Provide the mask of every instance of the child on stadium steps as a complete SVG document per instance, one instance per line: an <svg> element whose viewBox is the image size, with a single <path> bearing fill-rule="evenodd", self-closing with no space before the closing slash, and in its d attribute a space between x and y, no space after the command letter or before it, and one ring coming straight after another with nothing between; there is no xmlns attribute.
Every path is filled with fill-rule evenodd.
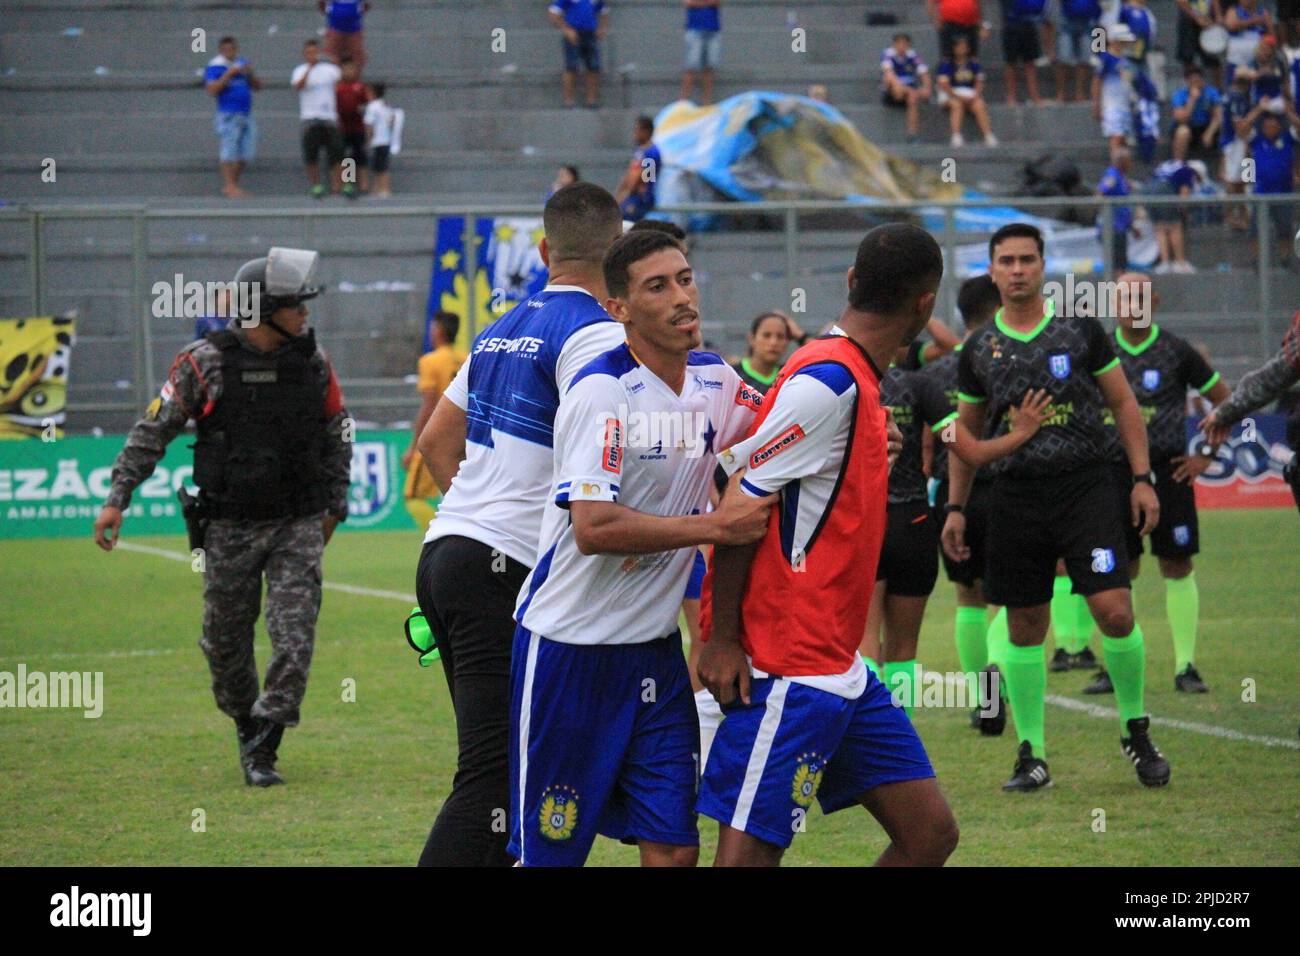
<svg viewBox="0 0 1300 956"><path fill-rule="evenodd" d="M725 712L701 781L698 810L720 824L716 865L778 865L816 798L827 813L860 804L875 816L892 839L877 863L939 865L956 848L957 828L916 731L857 655L884 535L889 463L887 415L879 400L880 369L921 332L930 317L943 268L941 252L934 239L916 226L881 225L864 236L847 276L848 304L831 330L796 351L767 397L751 436L717 456L732 475L744 470L739 487L756 501L779 501L758 547L717 547L705 588L700 677Z"/></svg>
<svg viewBox="0 0 1300 956"><path fill-rule="evenodd" d="M929 100L931 93L931 81L928 68L919 55L912 47L910 35L903 33L893 36L892 44L884 50L881 57L882 91L882 101L885 106L906 109L906 125L909 142L916 141L919 136L919 104Z"/></svg>
<svg viewBox="0 0 1300 956"><path fill-rule="evenodd" d="M975 119L986 146L993 147L998 145L998 140L992 131L987 107L982 94L984 83L983 73L979 63L970 57L969 42L963 37L958 37L954 42L953 58L941 63L937 71L939 91L947 96L946 107L949 113L952 147L964 146L964 139L961 131L964 117L968 111Z"/></svg>

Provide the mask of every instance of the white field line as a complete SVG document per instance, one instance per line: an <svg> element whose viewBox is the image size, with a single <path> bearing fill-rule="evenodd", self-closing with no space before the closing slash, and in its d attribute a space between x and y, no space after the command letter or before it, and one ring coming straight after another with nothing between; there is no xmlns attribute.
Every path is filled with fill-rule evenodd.
<svg viewBox="0 0 1300 956"><path fill-rule="evenodd" d="M1151 724L1231 740L1256 743L1271 747L1300 750L1300 738L1292 739L1246 733L1215 725L1172 718L1151 716ZM1117 709L1097 705L1054 694L1049 694L1044 697L1045 703L1100 719L1118 720L1119 714ZM945 676L945 683L952 686L965 680L961 675L949 674Z"/></svg>

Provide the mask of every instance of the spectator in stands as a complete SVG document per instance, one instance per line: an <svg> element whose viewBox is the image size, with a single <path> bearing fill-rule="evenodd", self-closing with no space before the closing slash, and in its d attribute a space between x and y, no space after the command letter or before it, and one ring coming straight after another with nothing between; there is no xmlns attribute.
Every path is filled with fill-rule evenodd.
<svg viewBox="0 0 1300 956"><path fill-rule="evenodd" d="M1126 53L1133 40L1133 33L1125 25L1116 25L1107 30L1107 49L1099 55L1092 85L1093 113L1094 119L1100 121L1103 136L1107 138L1112 150L1125 145L1127 138L1134 133L1132 101L1133 93L1134 71Z"/></svg>
<svg viewBox="0 0 1300 956"><path fill-rule="evenodd" d="M1100 0L1060 0L1060 17L1056 32L1056 59L1054 65L1055 88L1057 100L1062 103L1067 102L1067 67L1073 67L1074 77L1074 100L1080 102L1088 100L1087 85L1090 69L1092 32L1097 26L1101 13Z"/></svg>
<svg viewBox="0 0 1300 956"><path fill-rule="evenodd" d="M951 58L953 42L957 36L964 36L968 41L972 57L978 57L979 46L982 30L980 0L927 0L927 8L937 29L940 49L940 58L945 59Z"/></svg>
<svg viewBox="0 0 1300 956"><path fill-rule="evenodd" d="M1034 105L1041 105L1035 63L1042 55L1038 26L1046 0L1001 0L1003 17L1002 22L1002 42L1005 65L1004 72L1008 105L1015 105L1017 101L1016 67L1020 65L1029 99Z"/></svg>
<svg viewBox="0 0 1300 956"><path fill-rule="evenodd" d="M1239 0L1239 2L1224 5L1223 24L1229 32L1229 42L1226 53L1229 84L1236 67L1250 67L1255 59L1259 43L1263 36L1273 32L1273 23L1270 13L1255 0Z"/></svg>
<svg viewBox="0 0 1300 956"><path fill-rule="evenodd" d="M248 195L238 184L241 174L255 153L256 127L251 115L252 91L260 89L262 85L245 58L239 56L235 37L225 35L219 42L219 54L210 61L205 72L205 91L216 98L214 127L219 139L219 160L223 194L231 199Z"/></svg>
<svg viewBox="0 0 1300 956"><path fill-rule="evenodd" d="M575 93L576 75L580 65L585 71L585 105L589 108L596 108L598 104L601 66L599 43L607 30L609 14L604 0L553 0L549 8L549 19L562 33L564 54L563 97L565 107L575 107Z"/></svg>
<svg viewBox="0 0 1300 956"><path fill-rule="evenodd" d="M685 37L685 66L682 82L681 99L691 100L697 76L700 83L700 104L707 105L712 102L713 94L714 71L719 61L721 49L720 26L720 12L721 0L682 0L686 10Z"/></svg>
<svg viewBox="0 0 1300 956"><path fill-rule="evenodd" d="M1123 0L1119 13L1119 22L1129 27L1135 38L1128 50L1128 57L1145 71L1147 67L1147 54L1156 40L1157 26L1155 17L1146 4L1146 0Z"/></svg>
<svg viewBox="0 0 1300 956"><path fill-rule="evenodd" d="M580 174L577 166L565 164L561 166L558 170L548 193L547 199L560 189L580 181Z"/></svg>
<svg viewBox="0 0 1300 956"><path fill-rule="evenodd" d="M882 52L881 62L882 82L882 100L885 106L905 109L909 143L919 138L919 103L930 100L931 84L927 66L912 47L910 36L904 33L894 35L891 45Z"/></svg>
<svg viewBox="0 0 1300 956"><path fill-rule="evenodd" d="M1211 161L1217 154L1216 146L1223 119L1222 97L1216 88L1206 84L1204 74L1200 66L1190 65L1185 68L1185 84L1173 93L1170 101L1173 115L1172 154L1173 159L1186 160L1190 150Z"/></svg>
<svg viewBox="0 0 1300 956"><path fill-rule="evenodd" d="M1096 191L1099 196L1128 196L1132 192L1129 178L1132 163L1130 149L1121 146L1111 149L1111 164L1102 175ZM1118 205L1113 208L1112 223L1114 260L1112 264L1113 270L1118 273L1128 269L1128 240L1131 235L1137 236L1132 206ZM1098 225L1099 231L1103 220L1099 214Z"/></svg>
<svg viewBox="0 0 1300 956"><path fill-rule="evenodd" d="M352 58L344 57L340 64L342 78L336 87L336 100L345 158L353 160L355 167L355 182L345 181L342 188L343 195L354 200L358 195L369 191L366 137L364 122L364 111L369 99L369 88L359 80L358 68Z"/></svg>
<svg viewBox="0 0 1300 956"><path fill-rule="evenodd" d="M363 119L366 135L367 144L371 152L371 164L374 175L374 195L378 198L389 198L391 193L390 157L394 150L401 125L400 112L387 104L385 99L386 83L378 82L370 85L370 100L366 107Z"/></svg>
<svg viewBox="0 0 1300 956"><path fill-rule="evenodd" d="M1238 71L1232 78L1231 86L1224 100L1220 144L1223 154L1222 175L1226 193L1237 195L1244 193L1247 143L1251 136L1251 122L1246 120L1253 108L1250 96L1251 81L1247 71ZM1244 206L1234 205L1226 209L1225 220L1231 229L1245 232L1249 227L1249 219Z"/></svg>
<svg viewBox="0 0 1300 956"><path fill-rule="evenodd" d="M294 69L290 84L299 94L299 107L301 126L301 147L311 194L315 199L323 198L326 190L320 180L319 159L321 152L325 154L330 172L331 190L337 192L341 187L340 171L343 149L342 138L338 123L336 88L342 76L339 66L321 58L319 44L313 38L305 43L303 49L304 62Z"/></svg>
<svg viewBox="0 0 1300 956"><path fill-rule="evenodd" d="M1296 150L1297 142L1293 128L1300 128L1300 117L1290 103L1282 104L1280 109L1259 102L1241 124L1245 129L1255 128L1249 139L1250 154L1254 161L1255 177L1253 192L1260 195L1285 195L1294 193ZM1273 243L1283 264L1288 262L1292 251L1294 230L1294 203L1274 203L1267 207L1273 232Z"/></svg>
<svg viewBox="0 0 1300 956"><path fill-rule="evenodd" d="M953 46L953 59L942 62L937 71L938 90L946 97L945 106L949 113L951 138L950 142L953 147L963 147L962 125L964 117L968 112L974 116L986 146L993 147L998 145L998 141L992 130L986 103L982 95L984 78L980 64L969 56L969 43L963 35L955 39Z"/></svg>
<svg viewBox="0 0 1300 956"><path fill-rule="evenodd" d="M653 143L654 123L650 117L643 115L635 120L633 137L636 148L625 174L615 192L615 197L619 202L625 219L632 222L638 221L655 208L657 181L661 159L659 148Z"/></svg>
<svg viewBox="0 0 1300 956"><path fill-rule="evenodd" d="M1148 211L1155 229L1159 252L1159 261L1153 272L1157 274L1190 274L1196 271L1185 256L1185 235L1186 207L1169 204L1149 205ZM1170 159L1157 166L1144 191L1147 195L1188 197L1198 184L1195 170L1183 160Z"/></svg>
<svg viewBox="0 0 1300 956"><path fill-rule="evenodd" d="M1183 67L1197 65L1206 71L1216 87L1222 81L1221 72L1222 59L1218 56L1204 52L1200 44L1201 32L1206 28L1219 23L1222 19L1218 0L1176 0L1178 15L1176 42L1176 58Z"/></svg>
<svg viewBox="0 0 1300 956"><path fill-rule="evenodd" d="M1290 36L1289 45L1285 45L1282 50L1282 54L1287 66L1286 73L1291 102L1295 104L1300 104L1300 16L1288 21L1289 26L1286 32Z"/></svg>
<svg viewBox="0 0 1300 956"><path fill-rule="evenodd" d="M419 526L423 527L435 516L434 502L440 497L439 490L422 457L417 453L416 442L442 396L466 359L466 351L455 346L461 321L458 315L448 311L438 311L434 316L431 333L432 350L419 358L417 365L417 388L421 403L413 427L412 438L401 458L401 464L406 473L404 496L406 508Z"/></svg>
<svg viewBox="0 0 1300 956"><path fill-rule="evenodd" d="M358 77L362 72L367 61L364 42L363 16L369 9L370 4L361 0L319 0L318 7L326 18L326 29L324 39L324 49L327 56L336 63L341 64L344 58L351 58L356 64Z"/></svg>
<svg viewBox="0 0 1300 956"><path fill-rule="evenodd" d="M1240 72L1247 74L1251 80L1251 96L1252 106L1263 103L1267 110L1278 111L1284 108L1284 104L1290 92L1289 65L1279 51L1274 36L1267 35L1262 37L1257 47L1255 59L1250 66L1239 68Z"/></svg>

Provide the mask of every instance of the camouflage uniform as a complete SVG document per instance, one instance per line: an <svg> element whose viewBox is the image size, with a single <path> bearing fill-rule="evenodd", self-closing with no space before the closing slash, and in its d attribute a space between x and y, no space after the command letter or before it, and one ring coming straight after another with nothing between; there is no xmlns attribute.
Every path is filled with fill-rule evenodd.
<svg viewBox="0 0 1300 956"><path fill-rule="evenodd" d="M267 520L212 520L205 539L205 608L201 646L208 661L218 708L233 718L263 717L285 726L296 726L308 676L321 593L321 556L323 548L323 514ZM136 487L150 476L170 441L183 431L189 419L201 420L213 412L222 396L222 352L207 339L191 343L176 357L161 393L133 428L112 469L112 488L106 504L125 510ZM318 348L309 360L320 381L327 423L323 467L328 487L328 512L341 520L346 517L351 448L342 435L347 414L338 385L325 353ZM261 599L263 573L267 579L266 624L274 650L260 697L253 650L254 628ZM237 323L230 326L240 339L240 348L252 350Z"/></svg>

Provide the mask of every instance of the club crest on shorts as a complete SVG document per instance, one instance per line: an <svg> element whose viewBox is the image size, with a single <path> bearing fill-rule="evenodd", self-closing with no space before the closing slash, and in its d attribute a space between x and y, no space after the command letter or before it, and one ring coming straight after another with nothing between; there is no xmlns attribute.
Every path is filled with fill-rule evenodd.
<svg viewBox="0 0 1300 956"><path fill-rule="evenodd" d="M1091 569L1095 573L1104 574L1113 571L1116 565L1114 551L1108 548L1096 548L1091 551L1092 561Z"/></svg>
<svg viewBox="0 0 1300 956"><path fill-rule="evenodd" d="M1190 540L1190 530L1188 524L1178 525L1173 527L1173 538L1175 543L1180 546L1185 546L1189 544Z"/></svg>
<svg viewBox="0 0 1300 956"><path fill-rule="evenodd" d="M1050 372L1056 379L1061 380L1067 379L1070 375L1071 371L1071 358L1068 352L1050 354L1048 363Z"/></svg>
<svg viewBox="0 0 1300 956"><path fill-rule="evenodd" d="M824 773L824 762L818 753L805 753L798 757L798 764L793 778L791 795L794 802L800 807L807 808L811 806L822 781Z"/></svg>
<svg viewBox="0 0 1300 956"><path fill-rule="evenodd" d="M1143 371L1141 381L1144 389L1148 391L1153 391L1158 388L1161 380L1161 374L1159 369L1148 369Z"/></svg>
<svg viewBox="0 0 1300 956"><path fill-rule="evenodd" d="M543 792L539 816L539 825L542 835L549 840L562 841L571 838L576 828L578 813L577 801L578 797L577 791L568 786L554 786Z"/></svg>

